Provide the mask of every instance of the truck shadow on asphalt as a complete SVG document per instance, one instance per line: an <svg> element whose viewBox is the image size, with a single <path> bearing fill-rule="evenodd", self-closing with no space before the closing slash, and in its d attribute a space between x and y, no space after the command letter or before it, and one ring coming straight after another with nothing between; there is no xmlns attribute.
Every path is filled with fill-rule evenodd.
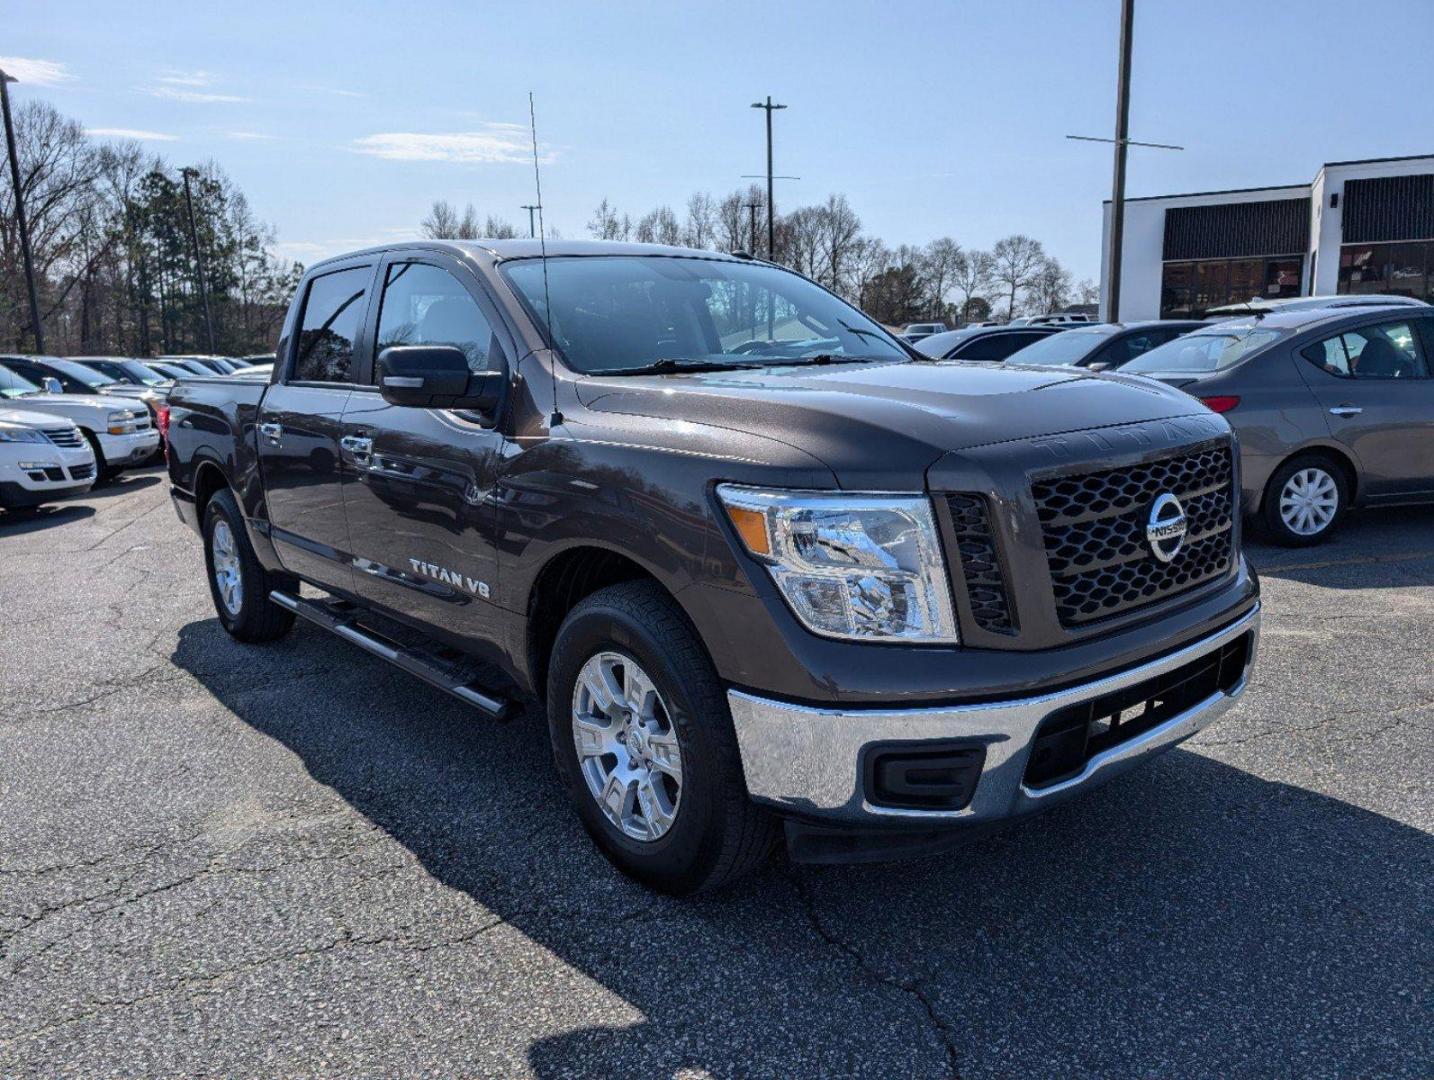
<svg viewBox="0 0 1434 1080"><path fill-rule="evenodd" d="M844 868L796 868L785 862L717 896L681 901L652 895L613 872L594 849L565 804L552 772L544 724L532 709L507 725L491 724L435 691L302 624L289 639L258 652L233 644L212 618L183 627L173 659L245 723L293 751L313 778L410 851L437 881L461 891L562 962L562 980L516 1000L543 1001L547 1025L587 1025L529 1043L527 1065L540 1076L706 1070L715 1075L830 1073L878 1075L1131 1073L1171 1075L1417 1073L1430 1054L1430 1030L1419 1002L1433 955L1428 934L1434 839L1377 813L1178 749L1084 798L959 851L922 861ZM501 986L444 1005L467 1011L476 1031L527 1024ZM584 993L581 1006L560 998L586 978L629 1003L617 1020Z"/></svg>
<svg viewBox="0 0 1434 1080"><path fill-rule="evenodd" d="M0 536L28 534L86 519L95 515L95 508L88 506L71 504L47 505L21 512L9 511L0 512Z"/></svg>

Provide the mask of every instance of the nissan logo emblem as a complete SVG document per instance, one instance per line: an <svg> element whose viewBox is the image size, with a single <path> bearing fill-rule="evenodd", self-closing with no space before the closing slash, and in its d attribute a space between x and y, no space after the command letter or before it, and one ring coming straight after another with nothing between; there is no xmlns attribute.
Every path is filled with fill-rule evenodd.
<svg viewBox="0 0 1434 1080"><path fill-rule="evenodd" d="M1151 507L1145 531L1146 538L1156 559L1164 563L1170 562L1181 550L1187 533L1187 520L1181 504L1174 494L1167 492L1157 497Z"/></svg>

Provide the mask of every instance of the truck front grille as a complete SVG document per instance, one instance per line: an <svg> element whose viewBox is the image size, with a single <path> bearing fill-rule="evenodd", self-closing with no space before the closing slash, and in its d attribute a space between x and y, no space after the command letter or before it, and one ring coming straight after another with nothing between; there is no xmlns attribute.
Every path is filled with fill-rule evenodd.
<svg viewBox="0 0 1434 1080"><path fill-rule="evenodd" d="M971 494L952 494L947 497L959 559L973 620L980 628L994 633L1014 634L1016 629L985 498Z"/></svg>
<svg viewBox="0 0 1434 1080"><path fill-rule="evenodd" d="M1118 469L1046 479L1033 484L1032 489L1042 528L1059 621L1068 628L1153 603L1223 574L1232 566L1235 502L1232 453L1228 446L1218 446ZM1144 535L1153 500L1167 491L1178 498L1186 514L1187 530L1183 546L1170 562L1158 561Z"/></svg>

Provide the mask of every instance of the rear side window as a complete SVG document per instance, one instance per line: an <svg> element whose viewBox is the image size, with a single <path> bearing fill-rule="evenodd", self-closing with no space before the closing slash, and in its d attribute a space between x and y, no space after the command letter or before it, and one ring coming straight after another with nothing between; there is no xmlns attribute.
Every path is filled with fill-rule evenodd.
<svg viewBox="0 0 1434 1080"><path fill-rule="evenodd" d="M389 266L379 318L377 352L392 346L425 344L456 346L464 352L471 371L482 372L491 368L493 356L498 352L491 325L474 299L453 275L438 267L421 263L396 263Z"/></svg>
<svg viewBox="0 0 1434 1080"><path fill-rule="evenodd" d="M1047 336L1043 334L1010 333L987 335L969 343L955 352L954 358L972 361L997 362L1005 359L1013 353Z"/></svg>
<svg viewBox="0 0 1434 1080"><path fill-rule="evenodd" d="M370 267L355 267L315 277L309 284L304 309L292 379L296 381L325 382L349 382L355 342L364 312L364 297L371 274Z"/></svg>
<svg viewBox="0 0 1434 1080"><path fill-rule="evenodd" d="M1301 350L1302 356L1317 367L1337 377L1363 379L1429 378L1429 364L1414 323L1406 321L1358 328L1320 341Z"/></svg>

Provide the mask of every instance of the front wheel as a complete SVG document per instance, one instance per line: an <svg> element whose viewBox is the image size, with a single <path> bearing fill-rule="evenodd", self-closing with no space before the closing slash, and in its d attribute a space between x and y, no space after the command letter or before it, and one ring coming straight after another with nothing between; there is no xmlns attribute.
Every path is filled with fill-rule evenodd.
<svg viewBox="0 0 1434 1080"><path fill-rule="evenodd" d="M1322 542L1332 533L1346 510L1349 502L1349 485L1343 470L1325 457L1305 455L1285 463L1272 476L1265 494L1263 513L1265 532L1277 543L1290 547L1308 546Z"/></svg>
<svg viewBox="0 0 1434 1080"><path fill-rule="evenodd" d="M715 889L756 868L770 856L776 836L776 820L748 798L725 692L698 638L680 609L655 582L629 582L603 589L583 601L567 616L554 643L547 688L550 733L556 765L575 809L600 848L624 872L655 889L680 895Z"/></svg>
<svg viewBox="0 0 1434 1080"><path fill-rule="evenodd" d="M249 540L237 502L231 492L226 489L214 494L205 507L203 536L210 591L218 617L227 632L238 640L250 643L272 641L288 633L296 619L293 612L274 603L269 595L273 589L297 592L297 581L288 575L268 571L260 564Z"/></svg>

